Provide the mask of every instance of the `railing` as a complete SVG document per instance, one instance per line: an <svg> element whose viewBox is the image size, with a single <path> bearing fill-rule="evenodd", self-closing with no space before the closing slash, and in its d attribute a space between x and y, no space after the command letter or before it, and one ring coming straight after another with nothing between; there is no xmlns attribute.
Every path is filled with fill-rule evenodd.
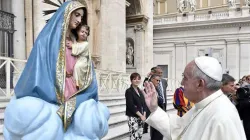
<svg viewBox="0 0 250 140"><path fill-rule="evenodd" d="M4 57L0 57L0 96L3 96L10 97L14 94L14 90L13 89L21 73L23 68L26 63L26 60L20 60L12 58ZM121 93L125 93L125 90L129 87L131 83L129 77L131 75L124 73L119 72L104 70L96 69L96 75L98 83L99 93L102 94L108 94L115 93L113 94ZM168 81L168 85L167 90L173 93L177 87L178 88L181 85L179 80L171 79L165 79ZM143 82L144 78L142 75L142 80ZM141 83L140 87L144 87L141 85L144 83Z"/></svg>
<svg viewBox="0 0 250 140"><path fill-rule="evenodd" d="M15 16L13 14L3 11L0 10L0 30L11 31L9 32L14 32L14 18Z"/></svg>
<svg viewBox="0 0 250 140"><path fill-rule="evenodd" d="M203 12L205 11L197 11L194 13L188 13L182 14L176 13L172 14L160 15L154 16L154 25L161 25L178 23L189 22L205 21L210 20L224 19L233 18L245 17L249 17L250 13L249 12L249 7L245 8L243 8L239 11L233 8L228 8L228 9L226 12L225 9L220 9L220 11L212 11L212 9L211 8L209 12L207 10L206 13ZM208 10L210 9L206 9ZM209 13L210 12L212 13Z"/></svg>
<svg viewBox="0 0 250 140"><path fill-rule="evenodd" d="M14 90L13 89L21 73L23 68L26 63L26 60L20 60L12 58L4 57L0 57L0 96L3 96L10 97L14 94ZM128 74L111 71L100 70L96 70L96 74L98 82L99 92L99 93L103 94L104 93L124 93L126 89L130 86L129 76Z"/></svg>
<svg viewBox="0 0 250 140"><path fill-rule="evenodd" d="M13 87L15 86L16 82L18 79L22 71L22 69L26 62L26 60L22 60L11 58L5 57L1 57L0 55L0 96L2 96L11 97L14 93Z"/></svg>
<svg viewBox="0 0 250 140"><path fill-rule="evenodd" d="M130 85L129 74L121 73L119 72L109 71L97 69L96 72L98 83L99 93L103 94L108 93L108 94L113 93L125 93L125 91Z"/></svg>
<svg viewBox="0 0 250 140"><path fill-rule="evenodd" d="M14 29L14 18L15 16L13 14L6 12L0 10L0 56L11 57L13 56L13 34L15 30Z"/></svg>
<svg viewBox="0 0 250 140"><path fill-rule="evenodd" d="M172 79L167 79L168 83L167 91L171 91L169 92L174 93L176 89L177 87L178 89L181 85L181 81L180 80Z"/></svg>

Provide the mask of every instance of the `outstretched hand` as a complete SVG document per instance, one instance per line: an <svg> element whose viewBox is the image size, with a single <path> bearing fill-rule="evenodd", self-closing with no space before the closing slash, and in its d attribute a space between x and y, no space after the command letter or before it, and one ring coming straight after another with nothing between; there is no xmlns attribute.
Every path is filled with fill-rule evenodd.
<svg viewBox="0 0 250 140"><path fill-rule="evenodd" d="M143 89L142 92L143 93L145 100L146 104L148 107L151 113L155 111L156 111L157 107L158 107L157 94L156 90L154 86L151 82L145 82L144 86L145 88L145 92Z"/></svg>

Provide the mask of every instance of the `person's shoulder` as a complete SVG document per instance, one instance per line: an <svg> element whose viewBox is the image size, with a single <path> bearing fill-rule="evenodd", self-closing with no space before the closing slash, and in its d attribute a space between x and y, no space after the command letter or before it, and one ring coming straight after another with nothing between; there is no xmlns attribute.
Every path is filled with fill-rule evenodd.
<svg viewBox="0 0 250 140"><path fill-rule="evenodd" d="M127 93L131 92L131 88L130 86L127 90L126 88L125 94L129 94Z"/></svg>
<svg viewBox="0 0 250 140"><path fill-rule="evenodd" d="M218 119L218 120L225 119L223 120L228 119L238 119L238 113L235 107L226 96L223 95L220 99L217 100L214 109L213 107L214 112L212 113L214 113L214 117Z"/></svg>
<svg viewBox="0 0 250 140"><path fill-rule="evenodd" d="M162 77L161 81L167 83L167 80L163 78Z"/></svg>

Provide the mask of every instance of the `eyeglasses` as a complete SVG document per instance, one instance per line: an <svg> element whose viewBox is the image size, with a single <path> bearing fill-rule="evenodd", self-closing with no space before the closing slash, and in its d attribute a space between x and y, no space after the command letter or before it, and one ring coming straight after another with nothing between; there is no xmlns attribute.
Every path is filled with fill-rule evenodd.
<svg viewBox="0 0 250 140"><path fill-rule="evenodd" d="M158 82L160 82L160 80L156 79L154 79Z"/></svg>

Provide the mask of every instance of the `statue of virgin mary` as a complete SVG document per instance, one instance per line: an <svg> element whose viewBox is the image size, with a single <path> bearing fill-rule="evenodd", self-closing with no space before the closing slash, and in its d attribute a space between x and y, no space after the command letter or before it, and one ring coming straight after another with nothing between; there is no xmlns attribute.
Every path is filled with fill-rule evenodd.
<svg viewBox="0 0 250 140"><path fill-rule="evenodd" d="M98 101L98 89L95 72L91 60L91 56L89 56L87 71L87 76L85 84L81 89L77 89L73 77L73 69L76 59L71 54L72 50L68 49L67 45L72 44L76 38L72 32L82 21L83 16L88 13L84 13L86 7L79 2L75 1L68 1L61 6L52 17L40 33L36 40L30 56L19 80L14 90L16 96L12 98L5 111L4 130L4 136L6 140L71 140L75 140L79 139L84 140L99 140L107 134L108 130L108 120L110 115L107 107Z"/></svg>

